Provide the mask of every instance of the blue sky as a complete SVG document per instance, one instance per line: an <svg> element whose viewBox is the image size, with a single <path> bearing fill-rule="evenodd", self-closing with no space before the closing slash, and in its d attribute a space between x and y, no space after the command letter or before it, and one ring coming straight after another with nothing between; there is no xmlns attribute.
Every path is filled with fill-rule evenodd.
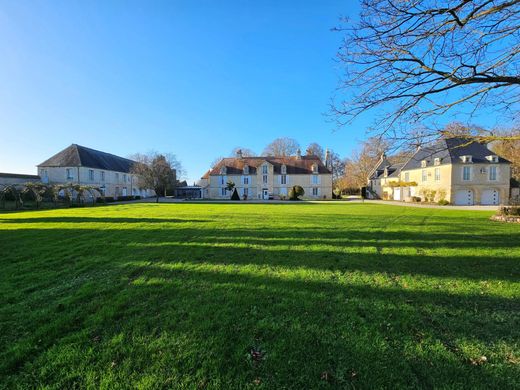
<svg viewBox="0 0 520 390"><path fill-rule="evenodd" d="M0 172L34 173L37 164L73 142L123 156L153 150L176 154L187 171L187 177L191 182L200 177L216 157L227 155L234 146L243 146L259 152L275 137L286 136L297 139L303 147L315 141L344 155L349 154L370 124L369 118L361 118L350 127L337 131L324 115L338 80L339 69L333 60L342 36L331 31L341 15L357 15L356 1L119 1L0 1Z"/></svg>

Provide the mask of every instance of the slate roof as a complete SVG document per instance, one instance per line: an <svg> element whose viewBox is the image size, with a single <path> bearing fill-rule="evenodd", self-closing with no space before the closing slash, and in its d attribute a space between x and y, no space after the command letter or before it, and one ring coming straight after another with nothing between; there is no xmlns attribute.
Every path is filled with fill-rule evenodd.
<svg viewBox="0 0 520 390"><path fill-rule="evenodd" d="M41 179L40 176L36 175L25 174L9 173L1 173L0 171L0 178L6 178L25 179L39 180Z"/></svg>
<svg viewBox="0 0 520 390"><path fill-rule="evenodd" d="M496 155L495 153L488 149L486 145L464 138L451 138L441 140L434 144L418 149L415 153L405 164L402 170L408 170L422 168L421 161L426 160L426 167L434 166L434 159L440 158L440 165L449 164L455 164L462 163L461 157L467 155L472 156L473 163L491 163L485 156ZM498 163L511 163L503 158L499 157Z"/></svg>
<svg viewBox="0 0 520 390"><path fill-rule="evenodd" d="M391 165L385 154L383 154L380 159L378 163L374 169L369 176L369 179L376 179L383 176L384 175L384 171L386 167L390 167Z"/></svg>
<svg viewBox="0 0 520 390"><path fill-rule="evenodd" d="M75 144L73 144L53 156L45 161L38 165L38 167L74 167L79 166L98 169L129 173L132 167L135 162L131 160L111 154L82 146Z"/></svg>
<svg viewBox="0 0 520 390"><path fill-rule="evenodd" d="M249 174L253 175L257 173L257 168L265 162L267 162L273 165L275 174L280 174L282 165L286 165L286 173L290 175L293 174L312 174L312 168L313 164L317 164L319 174L330 174L331 172L323 163L319 157L310 155L306 155L299 158L295 156L274 157L270 156L260 157L226 158L223 159L210 170L209 175L220 175L221 169L225 166L227 175L241 175L245 166L249 165Z"/></svg>

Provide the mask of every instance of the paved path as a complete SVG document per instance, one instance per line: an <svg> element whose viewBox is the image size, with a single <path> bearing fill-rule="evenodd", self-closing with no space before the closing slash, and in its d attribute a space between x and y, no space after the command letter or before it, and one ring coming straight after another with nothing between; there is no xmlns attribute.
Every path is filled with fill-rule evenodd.
<svg viewBox="0 0 520 390"><path fill-rule="evenodd" d="M336 200L314 201L301 201L301 203L333 203L337 204L356 203L364 203L377 204L407 207L428 208L451 210L495 211L500 207L498 206L482 206L478 205L472 206L451 206L453 205L443 206L428 204L414 203L394 201L352 199L350 200ZM220 200L211 200L207 199L197 200L189 200L161 197L158 203L223 203L227 204L231 203L244 204L294 204L293 202L277 200L254 200L242 201ZM147 198L139 200L111 203L114 204L141 203L155 203L157 198Z"/></svg>

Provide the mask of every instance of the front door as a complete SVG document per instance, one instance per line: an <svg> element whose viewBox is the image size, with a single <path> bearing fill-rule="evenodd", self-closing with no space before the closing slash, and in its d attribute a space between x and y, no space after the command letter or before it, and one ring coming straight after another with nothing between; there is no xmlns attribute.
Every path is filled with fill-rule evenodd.
<svg viewBox="0 0 520 390"><path fill-rule="evenodd" d="M263 189L263 198L264 200L268 200L269 198L269 194L268 189Z"/></svg>

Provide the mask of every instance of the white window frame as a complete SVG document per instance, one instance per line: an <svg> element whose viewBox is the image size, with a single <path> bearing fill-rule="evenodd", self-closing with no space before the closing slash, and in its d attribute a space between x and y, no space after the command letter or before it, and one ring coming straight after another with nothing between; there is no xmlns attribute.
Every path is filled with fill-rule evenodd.
<svg viewBox="0 0 520 390"><path fill-rule="evenodd" d="M227 189L224 187L222 187L221 190L221 196L226 196L227 194Z"/></svg>
<svg viewBox="0 0 520 390"><path fill-rule="evenodd" d="M316 185L320 184L319 183L319 176L315 174L314 173L311 177L311 184Z"/></svg>
<svg viewBox="0 0 520 390"><path fill-rule="evenodd" d="M440 181L440 168L435 168L434 173L435 181Z"/></svg>
<svg viewBox="0 0 520 390"><path fill-rule="evenodd" d="M89 179L90 181L94 181L94 171L93 169L89 169Z"/></svg>
<svg viewBox="0 0 520 390"><path fill-rule="evenodd" d="M462 180L465 181L471 181L472 172L471 171L471 167L469 166L463 166L462 173ZM466 174L467 171L467 176Z"/></svg>
<svg viewBox="0 0 520 390"><path fill-rule="evenodd" d="M268 167L265 163L262 167L262 173L263 175L267 175L268 173Z"/></svg>
<svg viewBox="0 0 520 390"><path fill-rule="evenodd" d="M405 172L405 182L409 182L410 180L409 176L409 172Z"/></svg>
<svg viewBox="0 0 520 390"><path fill-rule="evenodd" d="M490 181L496 181L497 179L498 173L497 166L490 166L489 169L489 175L488 177Z"/></svg>
<svg viewBox="0 0 520 390"><path fill-rule="evenodd" d="M73 171L72 168L66 168L66 180L72 180L74 179L73 175Z"/></svg>
<svg viewBox="0 0 520 390"><path fill-rule="evenodd" d="M243 176L242 181L244 186L245 185L249 185L249 176Z"/></svg>
<svg viewBox="0 0 520 390"><path fill-rule="evenodd" d="M425 169L423 169L421 173L421 180L422 182L426 182L427 181L428 173L427 175L427 170Z"/></svg>
<svg viewBox="0 0 520 390"><path fill-rule="evenodd" d="M105 180L105 173L104 171L100 171L100 178L103 183Z"/></svg>
<svg viewBox="0 0 520 390"><path fill-rule="evenodd" d="M312 190L312 195L317 197L318 195L319 197L319 188L317 187L313 187Z"/></svg>
<svg viewBox="0 0 520 390"><path fill-rule="evenodd" d="M280 184L285 185L287 184L287 176L286 174L282 174L280 177Z"/></svg>

